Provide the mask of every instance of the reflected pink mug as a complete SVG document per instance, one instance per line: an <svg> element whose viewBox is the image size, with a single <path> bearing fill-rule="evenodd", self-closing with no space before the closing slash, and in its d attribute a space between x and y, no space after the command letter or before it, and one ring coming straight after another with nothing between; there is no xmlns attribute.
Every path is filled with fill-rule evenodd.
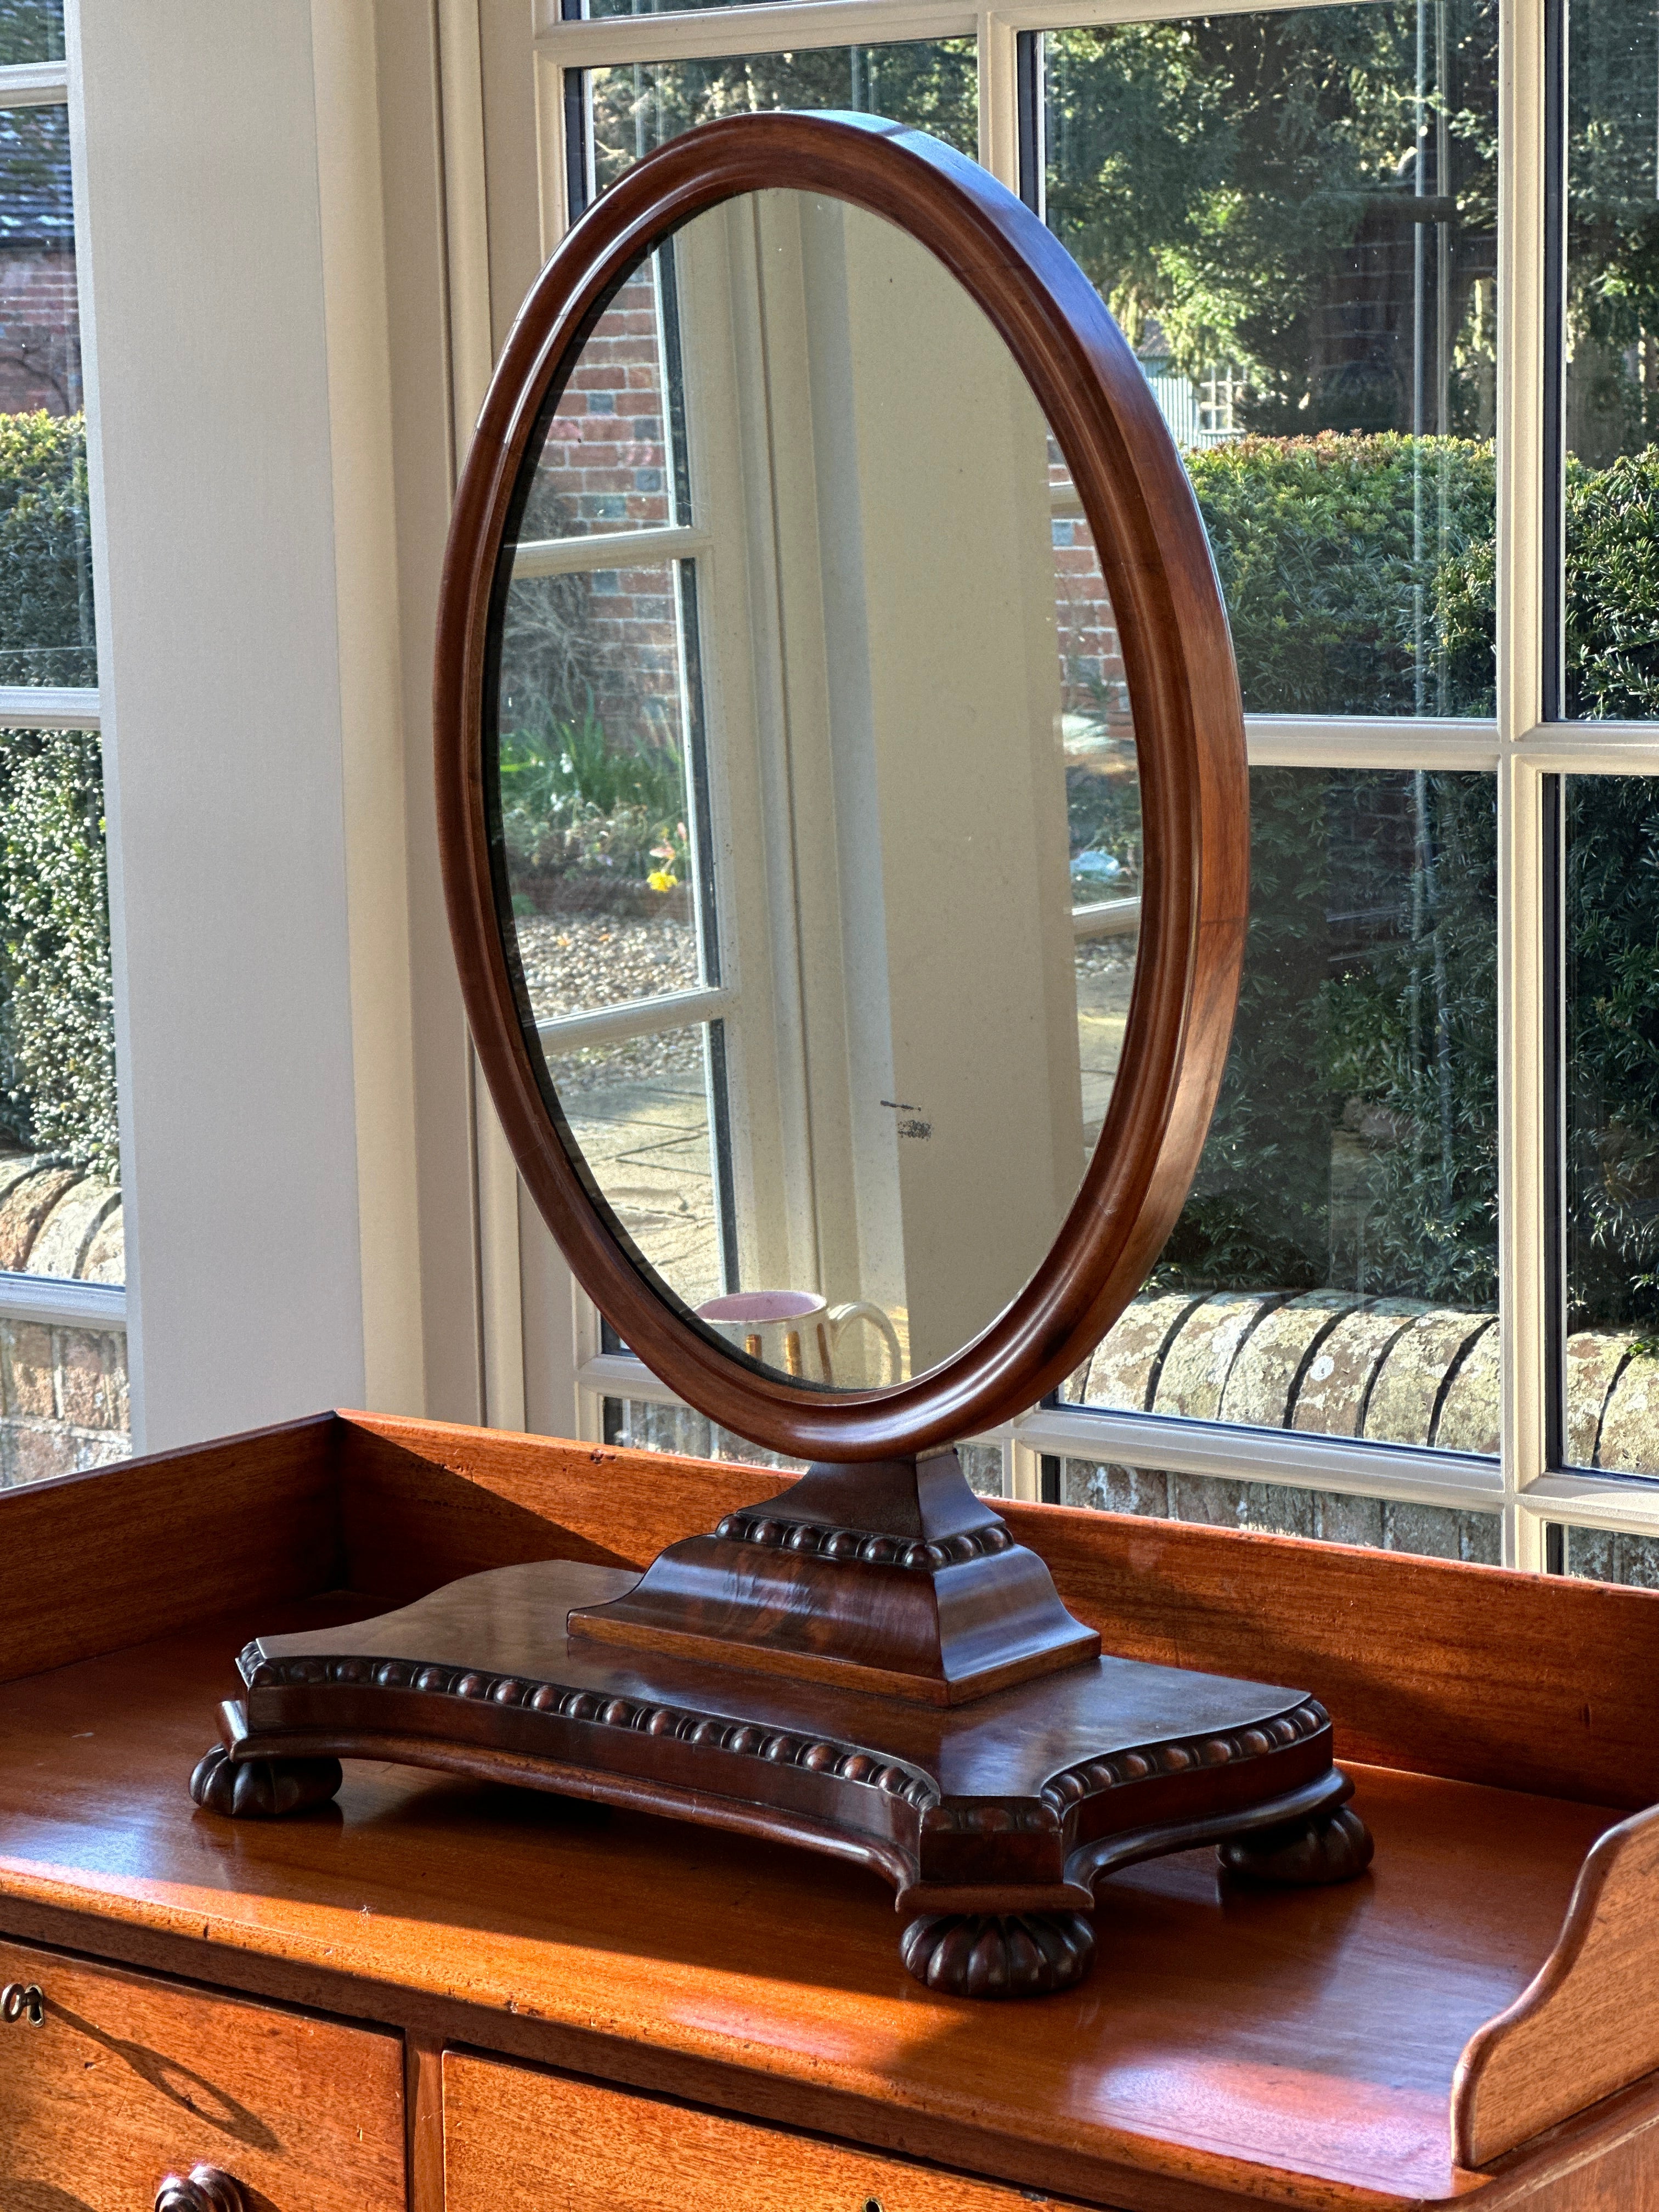
<svg viewBox="0 0 1659 2212"><path fill-rule="evenodd" d="M887 1312L866 1300L831 1306L817 1294L794 1290L743 1291L708 1300L696 1309L696 1314L751 1358L787 1374L833 1384L833 1352L845 1327L857 1320L877 1329L885 1346L888 1384L900 1381L902 1357L896 1330Z"/></svg>

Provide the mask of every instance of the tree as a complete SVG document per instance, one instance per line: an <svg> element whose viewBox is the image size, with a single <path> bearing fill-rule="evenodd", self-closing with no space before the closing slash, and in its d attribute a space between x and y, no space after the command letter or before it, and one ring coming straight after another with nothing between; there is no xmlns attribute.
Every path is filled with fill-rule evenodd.
<svg viewBox="0 0 1659 2212"><path fill-rule="evenodd" d="M1049 219L1139 346L1155 331L1188 374L1228 357L1247 369L1245 425L1277 433L1426 428L1487 432L1476 352L1492 346L1492 331L1470 328L1473 288L1494 270L1497 9L1489 0L1436 0L1425 48L1416 5L1352 6L1056 32L1048 37ZM1413 323L1437 314L1438 287L1418 282L1419 160L1425 191L1443 220L1448 253L1447 338L1472 356L1455 366L1449 405L1414 419Z"/></svg>

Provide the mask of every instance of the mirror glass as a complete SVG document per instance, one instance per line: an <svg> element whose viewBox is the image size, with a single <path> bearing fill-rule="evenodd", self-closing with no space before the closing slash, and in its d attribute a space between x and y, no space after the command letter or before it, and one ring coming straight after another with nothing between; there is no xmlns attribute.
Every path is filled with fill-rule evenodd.
<svg viewBox="0 0 1659 2212"><path fill-rule="evenodd" d="M1134 971L1142 862L1133 732L1112 611L1079 503L1036 401L993 325L944 265L897 227L832 198L772 191L739 198L696 218L635 273L599 320L528 450L499 574L483 752L500 919L527 1036L561 1138L635 1259L734 1351L820 1388L869 1389L922 1373L966 1346L1024 1285L1072 1204L1112 1091Z"/></svg>

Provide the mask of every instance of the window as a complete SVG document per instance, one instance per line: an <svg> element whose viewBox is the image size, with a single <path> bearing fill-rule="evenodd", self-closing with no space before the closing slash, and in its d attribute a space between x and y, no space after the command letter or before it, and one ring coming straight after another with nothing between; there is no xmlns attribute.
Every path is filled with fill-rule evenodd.
<svg viewBox="0 0 1659 2212"><path fill-rule="evenodd" d="M718 6L641 11L567 5L538 34L544 112L563 123L543 204L567 207L664 137L733 106L851 106L886 112L972 148L1066 241L1115 310L1187 460L1229 604L1246 701L1254 796L1255 906L1239 1021L1219 1110L1191 1200L1142 1296L1056 1399L978 1446L977 1478L1012 1492L1602 1577L1650 1579L1659 1509L1649 1407L1659 1393L1659 1022L1651 985L1659 918L1649 880L1659 775L1659 297L1653 296L1659 27L1656 0L1431 0L1258 8L1206 18L1188 7L1054 2L1042 28L982 21L976 46L948 5L907 7L900 44L881 0L823 13L787 3L730 20ZM1083 531L1055 485L1054 536L1076 736L1133 755L1109 612L1066 575ZM623 1353L589 1334L579 1386L588 1433L726 1449ZM1073 823L1073 854L1107 851L1133 872L1133 821Z"/></svg>
<svg viewBox="0 0 1659 2212"><path fill-rule="evenodd" d="M123 1216L115 1100L112 999L70 151L70 119L62 0L7 0L0 8L0 1487L97 1464L127 1449Z"/></svg>

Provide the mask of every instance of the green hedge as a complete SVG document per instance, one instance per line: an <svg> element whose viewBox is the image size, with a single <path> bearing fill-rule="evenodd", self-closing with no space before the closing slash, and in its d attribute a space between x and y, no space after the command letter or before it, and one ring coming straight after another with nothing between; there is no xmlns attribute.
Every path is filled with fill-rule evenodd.
<svg viewBox="0 0 1659 2212"><path fill-rule="evenodd" d="M112 1182L119 1179L100 743L95 732L12 731L0 747L0 1116L19 1142L85 1164Z"/></svg>
<svg viewBox="0 0 1659 2212"><path fill-rule="evenodd" d="M1247 708L1258 713L1396 715L1490 713L1491 661L1474 640L1449 640L1449 611L1491 545L1495 504L1495 467L1490 446L1459 439L1327 434L1313 438L1249 437L1187 456L1227 604Z"/></svg>

